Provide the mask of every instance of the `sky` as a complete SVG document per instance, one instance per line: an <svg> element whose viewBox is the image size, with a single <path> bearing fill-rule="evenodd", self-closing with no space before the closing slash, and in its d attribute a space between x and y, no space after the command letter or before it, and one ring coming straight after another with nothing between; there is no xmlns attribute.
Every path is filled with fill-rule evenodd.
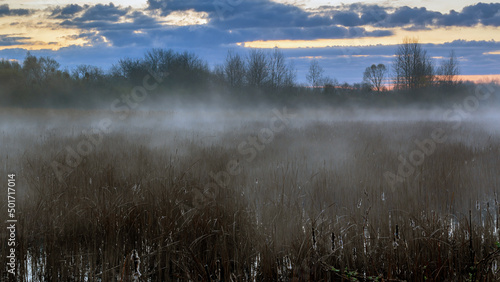
<svg viewBox="0 0 500 282"><path fill-rule="evenodd" d="M119 0L114 1L84 0L0 0L0 58L22 61L28 51L37 56L51 56L70 70L80 64L89 64L108 69L120 59L140 57L150 48L171 48L177 51L191 51L205 59L212 67L223 62L229 49L246 55L250 48L280 48L297 69L297 80L303 84L311 60L316 59L325 71L326 75L339 81L352 83L361 81L364 69L368 66L381 63L391 66L397 46L406 36L418 38L438 66L453 50L459 60L462 74L468 77L483 77L500 74L500 3L478 2L465 0L445 1L409 1L405 0L387 1L375 0L355 1L251 0Z"/></svg>

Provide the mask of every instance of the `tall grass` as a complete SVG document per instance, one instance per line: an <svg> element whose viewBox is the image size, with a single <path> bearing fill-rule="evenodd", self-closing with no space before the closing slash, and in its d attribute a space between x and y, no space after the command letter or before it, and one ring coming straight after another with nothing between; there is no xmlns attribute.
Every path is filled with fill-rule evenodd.
<svg viewBox="0 0 500 282"><path fill-rule="evenodd" d="M218 127L211 131L209 126L184 128L162 121L149 127L143 125L150 117L145 115L132 122L115 126L113 132L105 134L102 141L63 182L58 181L50 165L55 160L64 163L63 148L76 144L86 136L80 134L81 125L57 126L51 129L30 134L22 130L2 132L2 167L18 174L18 280L53 281L57 280L140 281L184 280L225 281L297 280L318 281L347 279L372 280L496 280L500 278L498 267L499 251L498 243L500 135L477 122L464 123L459 130L448 130L448 141L438 145L434 153L406 180L392 189L383 178L387 170L397 172L399 154L407 156L415 147L414 138L427 139L435 128L451 128L448 123L436 121L304 121L297 118L249 163L238 151L238 144L268 125L266 116L260 119L251 118ZM226 186L206 185L214 182L209 175L226 169L226 164L233 159L238 160L243 171ZM6 245L2 243L0 262L5 266ZM0 271L0 280L9 279L4 267ZM0 183L6 183L6 173L1 173ZM6 212L0 212L0 220L6 222ZM134 266L134 254L140 258L140 264ZM1 210L6 211L6 201L2 200Z"/></svg>

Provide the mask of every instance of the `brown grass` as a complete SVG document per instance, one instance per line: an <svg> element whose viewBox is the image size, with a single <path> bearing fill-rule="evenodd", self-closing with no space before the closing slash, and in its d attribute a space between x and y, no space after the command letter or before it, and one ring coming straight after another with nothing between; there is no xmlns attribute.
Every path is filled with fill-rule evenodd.
<svg viewBox="0 0 500 282"><path fill-rule="evenodd" d="M74 146L85 137L78 133L85 125L60 126L31 133L20 130L2 132L2 150L0 183L6 183L6 170L18 173L18 257L19 279L46 281L98 280L105 281L131 280L135 271L132 255L135 249L140 257L140 281L184 280L217 281L281 280L320 281L347 279L424 281L467 280L491 281L500 279L497 263L499 258L498 233L500 170L500 135L474 122L464 123L459 130L452 130L446 122L417 122L319 121L307 123L295 120L249 163L237 150L238 144L268 125L268 114L259 119L247 119L207 133L207 128L184 128L162 123L144 126L145 115L127 124L115 123L113 132L104 135L103 140L62 183L58 181L50 165L54 159L64 163L64 147ZM448 141L438 146L413 175L392 190L383 177L386 170L397 171L399 153L406 156L415 149L414 138L426 139L436 127L447 128ZM226 163L236 158L242 166L242 174L232 177L228 186L220 187L213 185L208 172L226 171ZM6 201L2 200L0 220L6 221ZM2 244L0 263L4 266L7 249ZM0 280L7 280L7 274L3 266L0 270Z"/></svg>

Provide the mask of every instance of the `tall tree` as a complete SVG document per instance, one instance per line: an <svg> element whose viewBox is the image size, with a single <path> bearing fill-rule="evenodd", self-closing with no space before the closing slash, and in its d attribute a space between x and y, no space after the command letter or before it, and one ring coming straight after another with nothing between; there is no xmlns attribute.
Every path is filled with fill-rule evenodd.
<svg viewBox="0 0 500 282"><path fill-rule="evenodd" d="M229 85L233 87L240 87L244 85L244 82L246 70L245 63L241 56L237 53L231 50L228 52L224 66L224 71L226 79Z"/></svg>
<svg viewBox="0 0 500 282"><path fill-rule="evenodd" d="M139 59L125 58L119 60L117 69L117 73L131 83L139 86L142 82L145 75L148 74L147 70L148 68L143 60Z"/></svg>
<svg viewBox="0 0 500 282"><path fill-rule="evenodd" d="M248 67L246 75L247 75L247 80L249 85L255 87L262 87L269 78L269 62L267 58L265 53L261 50L252 49L249 53L247 60L247 65Z"/></svg>
<svg viewBox="0 0 500 282"><path fill-rule="evenodd" d="M164 49L154 48L146 52L144 61L151 71L157 74L161 73L165 75L166 73L170 72L175 58L176 56L175 52L171 49L166 50Z"/></svg>
<svg viewBox="0 0 500 282"><path fill-rule="evenodd" d="M310 64L308 73L306 76L306 78L313 87L317 87L321 85L323 78L324 69L320 66L318 61L315 59L313 60L312 60Z"/></svg>
<svg viewBox="0 0 500 282"><path fill-rule="evenodd" d="M282 84L282 88L289 88L295 86L296 72L295 66L293 61L291 61L287 64L284 78Z"/></svg>
<svg viewBox="0 0 500 282"><path fill-rule="evenodd" d="M56 75L60 65L57 61L47 56L48 57L40 57L38 60L40 67L43 81L44 80L46 80L55 75Z"/></svg>
<svg viewBox="0 0 500 282"><path fill-rule="evenodd" d="M443 62L440 66L437 71L437 74L439 78L439 82L443 85L448 87L451 86L455 85L457 82L457 76L460 74L459 63L454 51L452 50L448 59Z"/></svg>
<svg viewBox="0 0 500 282"><path fill-rule="evenodd" d="M380 92L382 89L383 85L383 81L387 71L386 67L384 64L380 64L376 65L374 63L371 67L367 67L364 72L363 80L367 83L371 85L376 91Z"/></svg>
<svg viewBox="0 0 500 282"><path fill-rule="evenodd" d="M78 65L74 70L73 68L72 75L73 79L78 80L82 80L88 82L96 82L103 79L105 75L103 71L103 70L98 67L90 65L80 64L82 65Z"/></svg>
<svg viewBox="0 0 500 282"><path fill-rule="evenodd" d="M38 58L37 57L32 55L28 52L23 62L22 69L25 76L26 80L29 84L40 84L42 80L43 76L42 66L41 65Z"/></svg>
<svg viewBox="0 0 500 282"><path fill-rule="evenodd" d="M402 90L414 90L425 87L430 86L434 79L434 71L432 62L427 53L418 42L418 39L414 38L408 38L407 36L399 46L396 52L396 59L394 63L395 81L395 88Z"/></svg>
<svg viewBox="0 0 500 282"><path fill-rule="evenodd" d="M276 47L270 54L268 61L269 77L269 84L272 89L278 89L284 87L287 76L289 69L286 64L286 60L284 54L280 49Z"/></svg>

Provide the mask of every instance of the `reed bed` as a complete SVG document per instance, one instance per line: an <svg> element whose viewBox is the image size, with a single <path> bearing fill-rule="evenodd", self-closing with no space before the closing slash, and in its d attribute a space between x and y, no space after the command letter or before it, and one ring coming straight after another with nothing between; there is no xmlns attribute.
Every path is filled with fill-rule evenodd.
<svg viewBox="0 0 500 282"><path fill-rule="evenodd" d="M39 130L3 130L0 183L6 183L6 172L16 172L18 176L17 277L19 281L325 281L355 280L372 281L494 281L500 279L498 264L500 257L499 235L500 135L481 121L464 122L457 130L444 121L303 120L299 115L251 160L238 151L238 145L267 125L270 116L237 120L237 115L226 118L234 122L220 124L216 127L172 124L166 119L156 120L160 114L155 112L155 122L147 123L149 115L114 124L113 129L102 136L102 140L63 181L59 181L51 165L55 161L65 163L64 148L74 146L87 137L81 133L86 123L52 127L40 126ZM383 175L388 171L397 172L400 155L407 156L417 148L413 141L427 139L436 128L444 128L448 137L407 179L391 188ZM217 185L209 174L227 170L227 163L234 159L242 171L231 177L227 185ZM0 261L5 266L7 247L2 243ZM9 276L4 267L0 269L0 280L7 281ZM2 199L1 210L7 210L7 202ZM7 213L1 212L0 221L5 222Z"/></svg>

